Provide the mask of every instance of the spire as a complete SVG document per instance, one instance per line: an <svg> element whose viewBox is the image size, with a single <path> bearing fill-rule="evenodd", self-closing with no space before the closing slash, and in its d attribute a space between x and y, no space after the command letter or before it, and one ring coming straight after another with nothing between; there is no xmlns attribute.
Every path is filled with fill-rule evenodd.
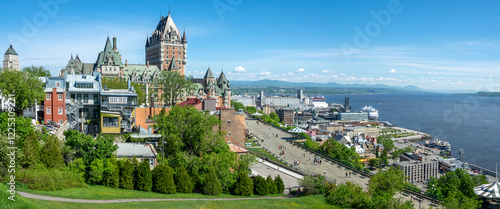
<svg viewBox="0 0 500 209"><path fill-rule="evenodd" d="M82 62L82 64L81 75L85 75L85 71L86 73L85 68L85 63Z"/></svg>
<svg viewBox="0 0 500 209"><path fill-rule="evenodd" d="M80 61L81 62L80 58L79 57L77 53L76 56L75 61Z"/></svg>
<svg viewBox="0 0 500 209"><path fill-rule="evenodd" d="M105 47L103 51L106 52L108 50L112 50L112 47L111 42L109 37L108 35Z"/></svg>
<svg viewBox="0 0 500 209"><path fill-rule="evenodd" d="M149 46L149 39L147 35L146 40L146 46Z"/></svg>
<svg viewBox="0 0 500 209"><path fill-rule="evenodd" d="M10 45L10 46L6 52L5 54L8 55L6 54L18 55L15 50L14 50L12 45Z"/></svg>
<svg viewBox="0 0 500 209"><path fill-rule="evenodd" d="M207 70L207 71L204 77L205 78L214 78L213 74L209 66Z"/></svg>
<svg viewBox="0 0 500 209"><path fill-rule="evenodd" d="M71 56L70 60L74 60L72 52L71 51Z"/></svg>
<svg viewBox="0 0 500 209"><path fill-rule="evenodd" d="M187 43L185 32L185 30L184 28L182 39L182 43Z"/></svg>
<svg viewBox="0 0 500 209"><path fill-rule="evenodd" d="M224 72L221 72L221 73L218 79L217 84L222 85L226 85L228 83L226 78Z"/></svg>

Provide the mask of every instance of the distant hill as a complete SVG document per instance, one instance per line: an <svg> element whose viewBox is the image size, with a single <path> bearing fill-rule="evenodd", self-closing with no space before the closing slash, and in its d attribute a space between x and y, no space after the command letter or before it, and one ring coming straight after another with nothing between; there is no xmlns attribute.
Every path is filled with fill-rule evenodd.
<svg viewBox="0 0 500 209"><path fill-rule="evenodd" d="M382 89L380 88L387 89L396 89L406 91L424 91L416 86L411 86L397 87L379 84L375 85L353 84L339 84L334 82L326 83L305 82L299 83L283 81L275 80L271 80L265 79L267 80L251 81L231 81L231 86L244 87L246 86L251 87L294 87L317 88L371 88Z"/></svg>

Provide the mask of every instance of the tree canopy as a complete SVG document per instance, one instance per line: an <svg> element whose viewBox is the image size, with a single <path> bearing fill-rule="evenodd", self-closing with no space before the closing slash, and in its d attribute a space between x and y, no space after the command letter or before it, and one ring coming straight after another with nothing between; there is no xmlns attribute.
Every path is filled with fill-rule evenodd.
<svg viewBox="0 0 500 209"><path fill-rule="evenodd" d="M190 91L193 85L192 81L188 79L176 72L168 71L161 71L159 78L155 79L154 82L155 86L158 86L158 89L161 93L161 97L167 104L172 106L177 99L183 96L186 92Z"/></svg>
<svg viewBox="0 0 500 209"><path fill-rule="evenodd" d="M23 72L34 75L36 77L51 77L51 75L50 71L46 69L42 66L37 67L32 65L31 67L24 67L22 70Z"/></svg>
<svg viewBox="0 0 500 209"><path fill-rule="evenodd" d="M41 80L37 79L39 78L33 74L23 72L15 70L5 70L0 73L0 94L7 98L13 99L14 106L13 109L17 116L22 116L24 110L35 105L40 103L45 100L44 85Z"/></svg>
<svg viewBox="0 0 500 209"><path fill-rule="evenodd" d="M376 175L372 176L369 182L369 187L368 189L369 193L375 196L379 195L383 195L383 193L388 193L392 198L397 192L401 192L404 188L405 181L405 177L400 170L394 167L390 167L387 171L380 170Z"/></svg>

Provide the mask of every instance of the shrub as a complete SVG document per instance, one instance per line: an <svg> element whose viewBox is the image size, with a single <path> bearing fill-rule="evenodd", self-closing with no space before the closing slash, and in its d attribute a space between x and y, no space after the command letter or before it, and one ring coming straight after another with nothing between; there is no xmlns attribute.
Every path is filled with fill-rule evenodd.
<svg viewBox="0 0 500 209"><path fill-rule="evenodd" d="M114 188L118 188L119 186L119 170L116 164L116 160L114 159L108 159L104 161L103 178L103 182L105 186L111 187Z"/></svg>
<svg viewBox="0 0 500 209"><path fill-rule="evenodd" d="M267 182L264 178L260 176L256 176L255 178L254 176L254 194L261 195L268 195L269 193L269 189L267 185Z"/></svg>
<svg viewBox="0 0 500 209"><path fill-rule="evenodd" d="M78 174L83 178L85 177L86 167L82 158L78 158L68 164L69 169L73 172L77 173Z"/></svg>
<svg viewBox="0 0 500 209"><path fill-rule="evenodd" d="M71 171L62 171L55 169L50 169L38 167L34 169L21 169L17 171L16 176L16 180L26 185L30 190L51 191L58 190L77 187L84 187L85 185L83 177L78 174Z"/></svg>
<svg viewBox="0 0 500 209"><path fill-rule="evenodd" d="M203 193L207 195L211 195L216 196L222 193L222 187L220 182L213 168L210 168L210 169L205 180L205 183L203 189Z"/></svg>
<svg viewBox="0 0 500 209"><path fill-rule="evenodd" d="M270 194L276 194L277 192L277 187L274 181L270 175L266 178L266 180L269 193Z"/></svg>
<svg viewBox="0 0 500 209"><path fill-rule="evenodd" d="M63 166L64 164L64 160L60 149L59 140L54 136L50 136L40 152L41 157L42 155L41 161L49 168L59 168Z"/></svg>
<svg viewBox="0 0 500 209"><path fill-rule="evenodd" d="M179 170L177 172L175 176L175 179L177 183L177 191L183 193L191 193L193 190L194 185L185 167L183 166L181 166Z"/></svg>
<svg viewBox="0 0 500 209"><path fill-rule="evenodd" d="M233 192L234 195L249 196L253 194L253 184L251 178L246 174L242 171L241 170L238 174L237 182L236 182L234 187Z"/></svg>
<svg viewBox="0 0 500 209"><path fill-rule="evenodd" d="M276 185L277 190L277 194L281 194L283 193L285 188L284 183L282 179L279 175L277 175L274 180Z"/></svg>
<svg viewBox="0 0 500 209"><path fill-rule="evenodd" d="M127 189L134 189L134 184L133 180L134 176L134 170L132 164L129 159L125 158L119 163L120 165L120 188Z"/></svg>
<svg viewBox="0 0 500 209"><path fill-rule="evenodd" d="M153 191L161 193L169 194L173 194L176 193L176 189L173 177L173 169L163 164L160 165L155 167L153 171Z"/></svg>
<svg viewBox="0 0 500 209"><path fill-rule="evenodd" d="M92 161L89 167L89 172L90 170L88 182L91 183L95 184L96 183L102 183L104 168L104 164L102 160L100 159L94 159L96 160Z"/></svg>
<svg viewBox="0 0 500 209"><path fill-rule="evenodd" d="M137 190L149 192L152 188L152 176L149 163L147 160L143 160L138 166L136 171L136 175L135 179L136 179L135 187Z"/></svg>
<svg viewBox="0 0 500 209"><path fill-rule="evenodd" d="M304 176L304 179L300 180L299 181L299 185L303 187L303 191L302 194L306 195L310 195L323 194L325 191L325 181L323 176L319 175L316 175L312 176Z"/></svg>

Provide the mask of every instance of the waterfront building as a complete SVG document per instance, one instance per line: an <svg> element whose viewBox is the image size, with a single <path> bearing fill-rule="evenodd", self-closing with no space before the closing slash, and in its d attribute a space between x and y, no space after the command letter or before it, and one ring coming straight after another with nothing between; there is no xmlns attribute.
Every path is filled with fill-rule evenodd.
<svg viewBox="0 0 500 209"><path fill-rule="evenodd" d="M363 113L346 112L342 112L337 114L337 120L352 121L364 121L368 120L368 113L362 112Z"/></svg>
<svg viewBox="0 0 500 209"><path fill-rule="evenodd" d="M145 44L146 62L148 62L152 65L156 65L161 71L165 70L177 72L183 76L185 71L185 66L187 62L187 42L185 32L183 32L182 37L169 12L167 17L162 16L156 28L153 32L151 36L148 36Z"/></svg>
<svg viewBox="0 0 500 209"><path fill-rule="evenodd" d="M12 45L10 45L10 46L7 50L4 55L3 65L3 69L12 69L20 71L21 70L20 67L19 56L15 50L14 50Z"/></svg>
<svg viewBox="0 0 500 209"><path fill-rule="evenodd" d="M405 180L412 183L414 183L427 181L429 180L431 176L436 177L438 176L438 161L405 161L401 162L398 162L394 164L394 166L401 170L403 175L407 176L409 177Z"/></svg>
<svg viewBox="0 0 500 209"><path fill-rule="evenodd" d="M242 103L245 107L247 106L251 106L255 107L256 106L256 102L254 97L252 95L251 97L247 96L233 96L232 99L234 101Z"/></svg>
<svg viewBox="0 0 500 209"><path fill-rule="evenodd" d="M276 110L276 112L278 116L279 117L281 122L283 122L287 125L293 125L294 123L294 111L290 109L278 109L280 110Z"/></svg>

